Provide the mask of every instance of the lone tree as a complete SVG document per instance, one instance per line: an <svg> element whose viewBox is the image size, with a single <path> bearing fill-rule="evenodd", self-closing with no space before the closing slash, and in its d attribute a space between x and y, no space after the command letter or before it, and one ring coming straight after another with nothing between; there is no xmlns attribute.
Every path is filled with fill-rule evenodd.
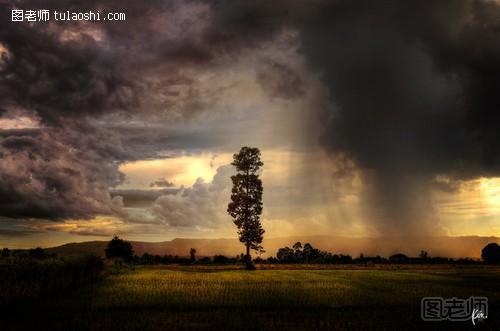
<svg viewBox="0 0 500 331"><path fill-rule="evenodd" d="M108 244L105 252L106 258L111 259L116 258L120 258L127 262L131 260L134 252L133 251L131 243L121 239L116 235Z"/></svg>
<svg viewBox="0 0 500 331"><path fill-rule="evenodd" d="M259 169L263 166L263 162L259 159L261 154L259 148L242 147L239 153L234 154L232 165L236 167L237 174L230 177L233 184L231 197L231 201L228 205L227 213L232 217L237 228L240 242L244 243L246 247L245 263L247 269L254 269L250 253L251 249L257 251L263 250L261 245L263 238L264 230L259 219L263 209L262 202L263 186L258 174Z"/></svg>

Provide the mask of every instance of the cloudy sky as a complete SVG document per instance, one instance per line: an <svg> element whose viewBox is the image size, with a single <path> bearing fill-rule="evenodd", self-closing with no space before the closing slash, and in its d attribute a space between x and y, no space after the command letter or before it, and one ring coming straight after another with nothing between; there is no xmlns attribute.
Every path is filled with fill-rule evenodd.
<svg viewBox="0 0 500 331"><path fill-rule="evenodd" d="M8 1L0 1L0 246L18 247L49 246L71 241L102 240L116 234L135 240L160 241L177 237L206 238L236 238L234 226L225 211L230 197L231 155L244 145L261 148L263 160L264 205L263 222L268 238L302 234L326 234L346 236L455 235L500 235L500 8L495 1L450 0L436 1L259 1L112 1ZM75 21L11 22L11 9L86 12L126 12L126 21Z"/></svg>

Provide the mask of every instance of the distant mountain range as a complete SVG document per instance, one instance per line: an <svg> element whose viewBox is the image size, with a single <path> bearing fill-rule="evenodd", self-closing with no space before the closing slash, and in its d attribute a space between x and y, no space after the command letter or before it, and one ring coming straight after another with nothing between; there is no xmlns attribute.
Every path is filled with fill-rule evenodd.
<svg viewBox="0 0 500 331"><path fill-rule="evenodd" d="M355 257L362 253L366 256L389 256L395 253L402 253L412 256L417 256L421 250L427 251L430 256L438 256L458 258L463 257L479 258L481 254L481 249L488 243L500 241L498 237L463 236L459 237L409 237L355 238L332 236L296 236L292 237L273 238L265 239L263 245L266 252L262 257L274 256L279 248L286 246L290 247L299 240L302 244L308 242L319 249L335 253L349 254ZM198 256L212 256L218 254L229 256L236 256L244 251L243 245L236 239L185 239L177 238L170 241L156 242L149 242L131 241L135 254L140 255L146 252L150 254L188 256L190 248L196 248ZM92 253L103 256L107 241L87 241L89 242L71 243L45 249L50 253L56 253L60 256L71 256Z"/></svg>

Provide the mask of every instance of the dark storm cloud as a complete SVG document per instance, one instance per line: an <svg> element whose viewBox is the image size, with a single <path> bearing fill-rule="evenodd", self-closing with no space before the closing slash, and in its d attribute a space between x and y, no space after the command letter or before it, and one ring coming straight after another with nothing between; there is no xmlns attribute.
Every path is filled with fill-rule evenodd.
<svg viewBox="0 0 500 331"><path fill-rule="evenodd" d="M10 136L2 140L2 147L8 150L13 151L19 151L26 150L29 152L38 151L38 147L37 140L32 137L22 135L24 136Z"/></svg>
<svg viewBox="0 0 500 331"><path fill-rule="evenodd" d="M137 111L142 102L147 102L151 107L152 89L167 89L174 78L185 79L177 76L175 66L206 63L212 56L206 43L199 42L184 29L177 35L170 35L162 24L176 16L176 8L182 7L178 1L153 1L146 3L109 1L101 2L85 2L41 1L35 0L2 4L2 19L0 23L0 42L8 50L9 56L4 65L0 79L0 90L3 105L15 105L34 110L44 122L55 123L63 116L76 117L91 116L113 111ZM83 11L90 10L106 12L121 9L128 13L126 21L117 23L101 22L94 23L82 22L57 22L32 24L11 22L9 14L14 3L17 8L29 9L74 10ZM149 79L155 71L160 73L167 68L171 71L161 81L161 88ZM202 19L194 10L192 20ZM154 106L162 106L160 102Z"/></svg>
<svg viewBox="0 0 500 331"><path fill-rule="evenodd" d="M312 70L318 73L331 94L334 110L325 114L326 120L321 141L326 149L337 155L345 154L364 170L366 188L363 201L378 229L383 233L397 232L403 229L424 232L436 231L433 220L429 192L436 174L447 175L455 179L463 179L500 174L500 93L500 9L494 1L451 1L315 1L269 2L265 1L243 2L216 2L215 8L220 8L215 26L223 34L227 30L231 36L240 39L239 44L255 44L258 38L271 38L273 33L286 28L298 31L302 44L301 51Z"/></svg>
<svg viewBox="0 0 500 331"><path fill-rule="evenodd" d="M138 208L141 207L150 207L160 196L172 194L176 194L181 190L177 188L166 188L168 189L150 190L145 190L131 189L127 190L123 189L117 190L113 190L110 192L112 197L122 197L124 207Z"/></svg>
<svg viewBox="0 0 500 331"><path fill-rule="evenodd" d="M0 130L0 137L20 136L34 137L38 135L40 131L39 129L9 129L5 130Z"/></svg>
<svg viewBox="0 0 500 331"><path fill-rule="evenodd" d="M366 181L371 187L364 198L371 215L378 221L379 230L384 233L396 233L402 229L430 233L437 231L432 215L429 190L436 175L446 174L459 179L498 174L500 169L500 149L497 145L500 127L498 108L500 99L496 91L500 83L499 10L496 4L476 1L427 2L425 6L415 2L391 2L387 7L373 2L364 2L332 9L331 21L320 21L321 34L311 25L303 30L304 53L313 67L321 72L338 108L326 129L322 142L330 151L345 153L354 159L360 167L366 169Z"/></svg>
<svg viewBox="0 0 500 331"><path fill-rule="evenodd" d="M132 83L127 81L119 72L110 55L100 51L92 39L83 40L84 46L73 43L64 44L59 41L56 34L49 31L47 27L31 27L21 24L13 24L7 19L3 17L0 29L0 40L9 50L11 54L10 58L2 72L0 83L0 91L3 97L2 102L7 104L12 104L35 110L42 120L49 123L56 122L63 116L84 116L99 113L106 109L118 108L123 109L133 104Z"/></svg>
<svg viewBox="0 0 500 331"><path fill-rule="evenodd" d="M46 218L53 219L76 218L88 218L97 213L111 213L116 207L107 191L109 186L115 185L123 179L117 169L118 164L110 161L103 160L100 154L109 153L107 144L100 145L102 149L93 148L96 142L91 139L82 140L77 132L78 142L73 141L66 128L64 133L45 130L36 137L24 136L11 136L1 139L0 178L0 208L2 216L14 218ZM81 149L71 147L78 145Z"/></svg>
<svg viewBox="0 0 500 331"><path fill-rule="evenodd" d="M157 180L151 183L150 182L150 187L174 187L175 185L173 182L169 181L164 178L161 178Z"/></svg>
<svg viewBox="0 0 500 331"><path fill-rule="evenodd" d="M2 60L0 71L0 100L1 116L24 116L35 121L38 127L0 130L0 215L15 218L42 218L56 220L71 218L89 218L99 214L111 214L121 207L108 191L123 180L123 176L118 170L121 163L132 160L153 158L168 145L150 144L154 134L138 137L102 124L98 119L116 113L123 117L143 117L144 122L151 114L161 112L183 118L199 111L204 104L198 100L198 108L184 102L183 107L174 107L179 99L196 98L195 92L189 89L193 78L179 71L207 63L212 57L207 42L201 37L207 7L196 2L160 1L136 2L102 1L9 1L1 3L0 40ZM128 19L123 22L46 22L11 22L10 13L11 8L36 9L114 12L125 11ZM184 90L192 91L190 95L181 95Z"/></svg>
<svg viewBox="0 0 500 331"><path fill-rule="evenodd" d="M257 81L270 96L285 99L291 99L298 98L304 95L304 89L305 91L304 83L298 73L294 71L294 69L284 64L276 62L269 62L268 60L257 74Z"/></svg>
<svg viewBox="0 0 500 331"><path fill-rule="evenodd" d="M224 137L218 132L214 132L211 127L198 126L179 128L168 127L168 122L161 125L132 125L127 123L123 125L111 126L108 130L116 132L121 138L124 144L133 155L140 159L159 158L158 152L167 150L173 155L182 151L199 151L208 148L212 148L224 141ZM162 157L168 157L171 155L165 155Z"/></svg>
<svg viewBox="0 0 500 331"><path fill-rule="evenodd" d="M20 230L4 229L0 229L0 236L3 237L23 237L28 236L39 233L38 231L28 230Z"/></svg>

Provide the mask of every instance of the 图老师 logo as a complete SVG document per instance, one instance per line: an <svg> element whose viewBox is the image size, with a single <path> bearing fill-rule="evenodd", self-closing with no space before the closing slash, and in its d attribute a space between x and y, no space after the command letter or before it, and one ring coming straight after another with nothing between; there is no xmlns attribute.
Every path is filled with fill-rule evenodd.
<svg viewBox="0 0 500 331"><path fill-rule="evenodd" d="M485 320L488 316L488 297L476 297L472 296L466 299L455 298L427 297L421 299L421 318L425 321L464 321L471 320L473 325L478 321Z"/></svg>

